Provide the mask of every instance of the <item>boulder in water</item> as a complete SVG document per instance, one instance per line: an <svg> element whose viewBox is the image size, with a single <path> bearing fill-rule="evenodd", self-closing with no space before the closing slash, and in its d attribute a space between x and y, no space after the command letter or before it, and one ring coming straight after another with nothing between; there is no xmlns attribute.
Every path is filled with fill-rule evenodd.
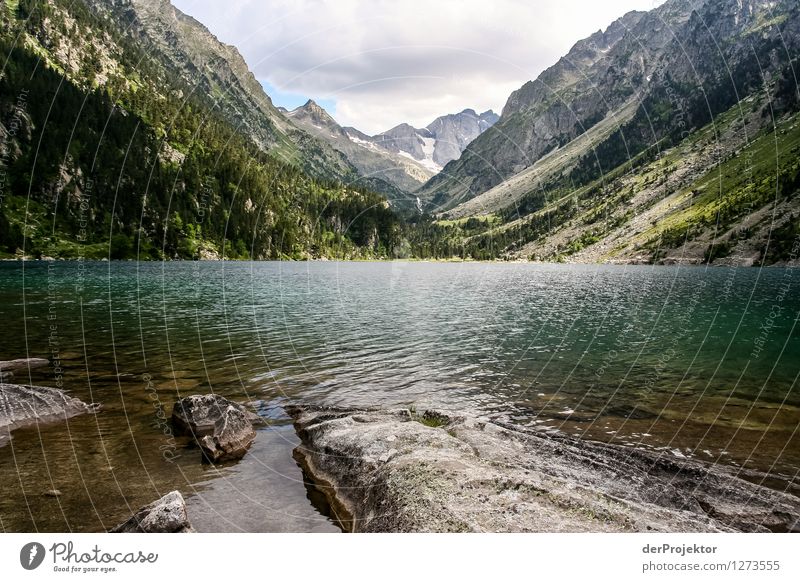
<svg viewBox="0 0 800 582"><path fill-rule="evenodd" d="M245 455L256 436L253 424L259 417L242 406L219 395L211 394L207 395L193 395L182 399L174 405L172 415L173 427L177 435L187 435L193 438L202 451L204 459L210 462L219 462L238 459Z"/></svg>
<svg viewBox="0 0 800 582"><path fill-rule="evenodd" d="M0 361L0 372L13 372L22 370L39 368L48 366L50 364L49 360L41 358L24 358L20 359L16 359L7 361Z"/></svg>
<svg viewBox="0 0 800 582"><path fill-rule="evenodd" d="M185 502L180 492L176 490L171 492L154 502L141 508L128 520L112 529L109 533L190 533L194 531L188 518Z"/></svg>

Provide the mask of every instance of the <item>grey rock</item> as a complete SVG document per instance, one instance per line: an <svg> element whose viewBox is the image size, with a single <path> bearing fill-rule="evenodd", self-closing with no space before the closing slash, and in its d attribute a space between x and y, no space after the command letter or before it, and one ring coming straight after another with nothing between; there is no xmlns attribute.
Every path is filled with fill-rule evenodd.
<svg viewBox="0 0 800 582"><path fill-rule="evenodd" d="M243 406L218 395L210 394L189 396L177 402L173 407L172 422L176 435L190 435L201 449L204 459L210 462L218 462L238 459L245 455L256 435L252 425L261 419Z"/></svg>
<svg viewBox="0 0 800 582"><path fill-rule="evenodd" d="M309 99L305 104L289 112L289 116L296 121L305 121L319 128L325 128L338 134L342 129L326 110L315 102Z"/></svg>
<svg viewBox="0 0 800 582"><path fill-rule="evenodd" d="M184 498L178 490L171 492L154 502L141 508L126 521L112 529L109 533L192 533L194 530L188 518Z"/></svg>
<svg viewBox="0 0 800 582"><path fill-rule="evenodd" d="M433 160L442 167L451 161L458 159L463 152L470 143L499 120L499 116L490 110L477 114L473 109L466 109L460 113L447 115L439 117L425 128L435 137Z"/></svg>
<svg viewBox="0 0 800 582"><path fill-rule="evenodd" d="M741 479L722 467L669 459L652 452L593 442L558 434L548 434L476 418L429 413L421 417L404 410L389 411L291 406L286 408L303 443L295 450L296 459L329 500L345 528L358 532L414 532L431 531L614 532L637 531L684 532L742 531L789 531L797 527L800 499Z"/></svg>
<svg viewBox="0 0 800 582"><path fill-rule="evenodd" d="M90 405L68 395L63 391L55 388L13 384L0 384L0 447L8 441L12 430L38 424L61 421L80 414L98 411L99 405Z"/></svg>
<svg viewBox="0 0 800 582"><path fill-rule="evenodd" d="M419 160L426 160L425 139L432 140L433 149L431 161L440 167L458 158L470 143L499 120L499 116L490 110L477 114L473 109L466 109L458 113L440 116L424 128L415 128L405 123L397 126L372 138L373 142L390 151L399 153L404 152Z"/></svg>
<svg viewBox="0 0 800 582"><path fill-rule="evenodd" d="M427 131L422 132L406 123L402 123L376 136L375 141L384 149L398 153L401 152L406 152L416 159L420 160L425 157L424 150L424 143L423 138L427 138L434 137Z"/></svg>

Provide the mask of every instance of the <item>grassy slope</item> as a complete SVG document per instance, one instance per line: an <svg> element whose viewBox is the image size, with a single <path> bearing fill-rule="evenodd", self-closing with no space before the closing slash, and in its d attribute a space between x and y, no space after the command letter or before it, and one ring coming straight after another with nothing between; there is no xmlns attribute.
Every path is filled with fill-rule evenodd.
<svg viewBox="0 0 800 582"><path fill-rule="evenodd" d="M586 185L574 189L551 183L538 184L543 203L539 209L516 217L506 209L507 221L491 220L482 231L466 233L468 244L484 246L493 240L508 258L584 262L700 262L706 260L752 264L765 257L771 262L789 258L766 248L769 238L773 249L787 247L785 238L794 236L798 202L796 182L800 158L800 115L794 113L772 123L769 105L751 96L717 117L714 122L694 132L676 146L658 153L655 160L648 161L659 144ZM497 203L486 209L497 211ZM439 221L450 226L459 223ZM551 176L559 172L549 169Z"/></svg>

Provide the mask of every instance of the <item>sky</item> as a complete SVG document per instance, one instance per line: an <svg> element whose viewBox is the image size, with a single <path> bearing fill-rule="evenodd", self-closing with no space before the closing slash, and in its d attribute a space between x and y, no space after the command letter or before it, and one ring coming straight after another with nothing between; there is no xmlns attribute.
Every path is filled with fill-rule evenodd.
<svg viewBox="0 0 800 582"><path fill-rule="evenodd" d="M172 0L175 6L202 22L222 41L237 47L275 104L292 110L310 98L318 102L344 126L352 126L372 135L404 122L422 128L438 116L471 108L481 112L491 108L499 114L510 93L554 63L577 41L605 27L630 10L650 10L664 0L493 0L303 0Z"/></svg>

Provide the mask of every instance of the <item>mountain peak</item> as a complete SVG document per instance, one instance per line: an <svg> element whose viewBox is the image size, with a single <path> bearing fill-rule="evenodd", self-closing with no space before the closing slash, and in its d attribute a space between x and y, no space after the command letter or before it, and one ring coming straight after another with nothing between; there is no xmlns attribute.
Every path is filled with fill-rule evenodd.
<svg viewBox="0 0 800 582"><path fill-rule="evenodd" d="M332 127L339 128L338 124L329 113L312 99L308 99L305 104L289 112L287 116L297 119L308 119L313 125L320 126Z"/></svg>
<svg viewBox="0 0 800 582"><path fill-rule="evenodd" d="M403 122L386 131L383 132L379 135L387 135L391 136L404 135L409 135L417 132L417 129L407 123Z"/></svg>

